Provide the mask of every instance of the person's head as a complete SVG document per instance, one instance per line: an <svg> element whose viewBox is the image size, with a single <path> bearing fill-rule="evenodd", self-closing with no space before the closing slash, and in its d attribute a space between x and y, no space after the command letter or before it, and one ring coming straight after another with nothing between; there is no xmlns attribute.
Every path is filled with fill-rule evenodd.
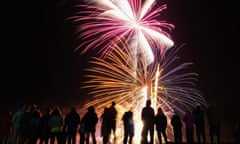
<svg viewBox="0 0 240 144"><path fill-rule="evenodd" d="M75 112L76 110L75 106L74 108L73 106L71 109L71 112Z"/></svg>
<svg viewBox="0 0 240 144"><path fill-rule="evenodd" d="M25 108L25 104L21 103L20 103L18 107L18 109L24 109Z"/></svg>
<svg viewBox="0 0 240 144"><path fill-rule="evenodd" d="M95 107L91 106L89 107L88 108L89 113L90 112L94 112L94 108Z"/></svg>
<svg viewBox="0 0 240 144"><path fill-rule="evenodd" d="M56 106L52 112L52 115L60 115L60 109L57 107Z"/></svg>
<svg viewBox="0 0 240 144"><path fill-rule="evenodd" d="M129 111L134 111L134 107L132 105L129 109Z"/></svg>
<svg viewBox="0 0 240 144"><path fill-rule="evenodd" d="M106 113L108 109L108 107L104 107L104 113Z"/></svg>
<svg viewBox="0 0 240 144"><path fill-rule="evenodd" d="M149 98L146 102L146 106L148 107L151 106L151 100Z"/></svg>
<svg viewBox="0 0 240 144"><path fill-rule="evenodd" d="M115 101L112 101L112 104L110 105L115 106L116 105Z"/></svg>
<svg viewBox="0 0 240 144"><path fill-rule="evenodd" d="M32 104L30 107L30 111L32 112L37 110L37 105L36 104Z"/></svg>
<svg viewBox="0 0 240 144"><path fill-rule="evenodd" d="M163 114L162 108L160 106L158 109L158 114Z"/></svg>

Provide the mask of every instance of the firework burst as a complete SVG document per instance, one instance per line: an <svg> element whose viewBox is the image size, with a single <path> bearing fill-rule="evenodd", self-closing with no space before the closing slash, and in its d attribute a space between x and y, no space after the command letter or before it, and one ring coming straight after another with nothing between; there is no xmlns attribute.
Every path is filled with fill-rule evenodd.
<svg viewBox="0 0 240 144"><path fill-rule="evenodd" d="M139 59L136 68L134 60L135 56L126 42L122 41L117 44L112 44L112 51L107 53L105 59L94 57L90 62L93 67L86 70L89 75L85 75L88 79L82 88L90 90L89 95L93 97L85 105L86 108L91 105L95 106L97 112L102 112L102 110L110 105L112 101L116 102L120 117L126 110L133 108L135 112L135 123L140 129L141 125L140 114L141 110L145 105L148 95L151 95L151 99L155 110L160 106L161 106L169 118L171 117L174 111L184 116L186 110L192 109L196 103L199 103L206 107L206 103L202 93L197 89L195 84L198 75L193 72L189 72L188 70L194 63L182 62L184 63L179 62L180 57L177 55L177 51L182 47L178 47L174 49L170 49L166 52L166 56L163 60L159 55L153 64L146 66L145 60ZM135 139L140 139L141 135L136 133Z"/></svg>
<svg viewBox="0 0 240 144"><path fill-rule="evenodd" d="M76 16L71 17L75 22L79 23L79 27L77 29L77 33L79 33L79 38L82 42L76 50L81 49L83 53L93 48L97 48L99 53L103 55L110 50L115 47L108 46L113 42L117 43L124 38L129 44L133 42L135 46L130 46L134 49L138 49L137 51L144 54L149 63L153 62L154 56L152 49L158 48L163 56L165 50L173 46L173 42L170 38L170 35L165 31L170 31L175 25L170 24L163 20L159 21L159 16L164 9L166 9L166 5L164 5L157 7L154 0L148 0L143 3L141 0L89 0L87 4L83 5L78 5L81 10Z"/></svg>
<svg viewBox="0 0 240 144"><path fill-rule="evenodd" d="M112 52L108 52L105 59L95 57L90 62L94 66L87 70L89 74L85 76L90 80L85 82L84 88L90 89L90 95L94 96L94 99L86 105L95 105L101 109L105 106L109 105L112 101L114 101L125 108L128 104L130 107L138 105L142 98L146 99L145 95L152 94L150 95L155 95L156 101L156 106L162 106L166 112L172 112L173 109L183 114L185 110L193 108L197 102L206 105L203 95L200 91L196 89L195 83L197 80L197 74L193 72L188 72L188 68L192 66L194 63L183 62L185 63L176 62L181 58L177 55L177 51L182 47L167 50L165 59L163 59L159 56L153 64L147 66L144 60L139 59L137 68L133 67L135 65L133 61L134 55L126 42L121 42L121 46L115 44L111 45L114 47ZM144 91L145 88L150 89L151 93Z"/></svg>

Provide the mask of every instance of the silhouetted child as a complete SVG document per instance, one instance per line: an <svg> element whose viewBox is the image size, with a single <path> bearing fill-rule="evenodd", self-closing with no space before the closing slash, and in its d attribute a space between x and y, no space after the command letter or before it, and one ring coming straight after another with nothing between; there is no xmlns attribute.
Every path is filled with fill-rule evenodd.
<svg viewBox="0 0 240 144"><path fill-rule="evenodd" d="M158 138L159 144L162 144L162 139L161 135L162 133L165 143L168 143L166 132L167 124L167 118L165 114L163 112L160 106L158 109L158 111L155 117L155 122Z"/></svg>
<svg viewBox="0 0 240 144"><path fill-rule="evenodd" d="M183 120L185 124L186 131L184 132L186 132L186 136L187 142L189 144L193 144L194 142L193 136L194 130L194 123L195 119L193 114L192 114L190 110L188 110L185 114L183 118Z"/></svg>
<svg viewBox="0 0 240 144"><path fill-rule="evenodd" d="M109 141L110 136L111 132L111 127L109 126L109 122L110 118L109 120L110 115L109 108L105 107L104 110L104 111L101 116L101 122L102 120L101 129L101 135L103 139L101 140L103 140L103 144L107 144Z"/></svg>
<svg viewBox="0 0 240 144"><path fill-rule="evenodd" d="M127 144L127 142L130 144L132 144L132 139L134 135L134 128L133 117L133 113L130 109L129 111L125 112L122 118L124 125L124 135L123 144Z"/></svg>
<svg viewBox="0 0 240 144"><path fill-rule="evenodd" d="M181 144L182 142L182 122L180 116L175 112L176 113L172 116L171 120L171 124L173 128L173 129L175 144Z"/></svg>

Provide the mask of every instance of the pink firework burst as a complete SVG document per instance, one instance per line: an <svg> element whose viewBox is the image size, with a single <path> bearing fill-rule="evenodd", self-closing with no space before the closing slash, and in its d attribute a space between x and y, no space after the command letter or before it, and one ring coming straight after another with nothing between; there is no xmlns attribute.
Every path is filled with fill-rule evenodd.
<svg viewBox="0 0 240 144"><path fill-rule="evenodd" d="M107 51L111 51L112 47L108 46L113 43L117 43L123 38L127 40L129 44L134 43L133 49L137 48L136 52L137 51L143 53L153 56L152 50L157 48L162 55L165 50L173 46L174 44L170 36L167 31L174 29L174 25L170 24L163 20L159 21L158 19L162 11L167 8L166 4L157 7L155 0L144 0L146 1L138 0L88 0L86 4L82 4L78 5L80 11L76 15L71 17L75 22L79 24L77 28L77 32L82 43L75 49L77 50L81 49L81 53L84 53L90 49L94 48L98 49L98 53L100 53L104 55Z"/></svg>

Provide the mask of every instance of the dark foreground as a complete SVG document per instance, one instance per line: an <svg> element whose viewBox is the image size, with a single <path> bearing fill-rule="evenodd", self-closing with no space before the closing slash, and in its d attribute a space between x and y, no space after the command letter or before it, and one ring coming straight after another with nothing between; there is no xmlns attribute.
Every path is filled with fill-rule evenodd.
<svg viewBox="0 0 240 144"><path fill-rule="evenodd" d="M232 142L220 142L220 144L240 144L240 143ZM101 137L97 137L97 144L102 144L102 138ZM108 144L123 144L121 140L117 141L119 142L113 142ZM9 144L13 144L11 135L9 139ZM77 139L76 144L79 144L79 137L80 139L79 135L77 135ZM133 144L141 144L138 142L133 142ZM168 144L173 144L175 143L170 141ZM185 142L181 143L184 144L188 144ZM155 142L155 144L160 144L157 142ZM210 144L210 142L205 143L208 144ZM39 144L39 139L37 143L38 144ZM56 141L55 144L57 144ZM90 144L92 144L91 141ZM198 143L193 143L196 144ZM50 140L49 143L50 144ZM164 142L163 144L165 144Z"/></svg>

